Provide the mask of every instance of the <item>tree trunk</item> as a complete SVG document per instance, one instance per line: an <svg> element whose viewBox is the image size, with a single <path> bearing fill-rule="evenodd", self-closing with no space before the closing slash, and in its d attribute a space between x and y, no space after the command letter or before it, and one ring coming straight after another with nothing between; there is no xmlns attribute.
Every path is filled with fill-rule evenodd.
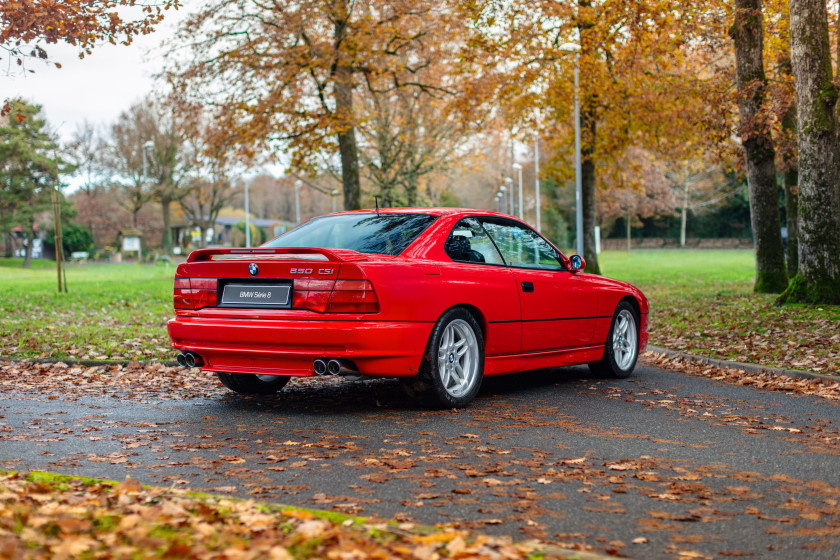
<svg viewBox="0 0 840 560"><path fill-rule="evenodd" d="M25 232L24 234L24 238L26 242L25 247L25 257L21 267L26 268L30 268L32 259L33 234L34 224L28 224L24 228ZM57 246L56 251L60 250Z"/></svg>
<svg viewBox="0 0 840 560"><path fill-rule="evenodd" d="M172 255L172 246L173 246L171 230L171 207L172 199L167 196L162 196L160 199L162 214L163 227L162 248L165 255Z"/></svg>
<svg viewBox="0 0 840 560"><path fill-rule="evenodd" d="M416 175L412 174L407 178L406 185L407 206L412 207L417 207L418 189L418 179Z"/></svg>
<svg viewBox="0 0 840 560"><path fill-rule="evenodd" d="M838 149L835 113L838 91L832 80L832 70L826 6L824 0L791 0L791 58L796 89L799 160L799 273L778 301L840 304L840 192L838 188Z"/></svg>
<svg viewBox="0 0 840 560"><path fill-rule="evenodd" d="M788 276L792 278L798 273L798 163L796 155L790 146L787 146L782 157L784 168L783 179L786 214L787 242L785 250ZM784 141L796 138L796 124L797 114L795 101L790 106L781 119ZM780 70L789 76L793 74L789 55L780 60L779 66Z"/></svg>
<svg viewBox="0 0 840 560"><path fill-rule="evenodd" d="M353 74L352 69L346 66L339 60L335 68L334 81L336 113L339 123L338 139L342 171L342 180L345 210L355 210L361 208L361 193L358 154L353 117L354 113L353 104ZM341 5L339 11L341 15L335 22L335 44L340 45L346 37L347 29L347 6Z"/></svg>
<svg viewBox="0 0 840 560"><path fill-rule="evenodd" d="M4 254L5 258L12 258L14 255L12 234L9 232L4 234Z"/></svg>
<svg viewBox="0 0 840 560"><path fill-rule="evenodd" d="M687 211L688 203L688 182L687 163L684 163L683 170L683 198L681 210L680 242L680 247L684 249L686 242Z"/></svg>
<svg viewBox="0 0 840 560"><path fill-rule="evenodd" d="M626 249L628 253L631 251L631 214L628 212L626 216Z"/></svg>
<svg viewBox="0 0 840 560"><path fill-rule="evenodd" d="M780 293L788 286L785 266L776 178L775 157L770 123L764 107L767 85L763 65L763 15L761 9L761 0L736 0L735 21L728 34L734 40L740 121L739 133L744 150L747 172L751 218L756 254L756 277L754 291L762 293Z"/></svg>
<svg viewBox="0 0 840 560"><path fill-rule="evenodd" d="M595 274L601 274L596 251L595 238L596 213L595 208L595 173L596 169L593 156L596 133L596 122L594 116L593 104L590 98L590 103L584 103L584 109L581 113L581 131L586 134L582 140L581 153L582 197L583 223L583 238L584 256L586 263L586 271Z"/></svg>

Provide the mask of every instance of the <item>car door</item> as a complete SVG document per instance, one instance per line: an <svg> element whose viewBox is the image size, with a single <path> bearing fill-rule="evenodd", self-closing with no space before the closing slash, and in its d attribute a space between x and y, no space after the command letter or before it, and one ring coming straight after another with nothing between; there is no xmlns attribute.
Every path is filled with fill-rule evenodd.
<svg viewBox="0 0 840 560"><path fill-rule="evenodd" d="M485 352L488 357L510 355L519 353L521 340L521 317L520 304L516 281L512 272L505 264L495 245L476 218L464 218L456 224L445 242L444 249L453 262L445 268L443 275L449 297L460 302L469 302L476 306L484 316L487 323Z"/></svg>
<svg viewBox="0 0 840 560"><path fill-rule="evenodd" d="M522 318L521 352L539 352L586 346L591 344L595 326L597 296L583 276L569 272L565 267L559 254L549 243L536 232L520 223L502 219L489 218L482 220L482 225L496 245L515 277L519 293Z"/></svg>

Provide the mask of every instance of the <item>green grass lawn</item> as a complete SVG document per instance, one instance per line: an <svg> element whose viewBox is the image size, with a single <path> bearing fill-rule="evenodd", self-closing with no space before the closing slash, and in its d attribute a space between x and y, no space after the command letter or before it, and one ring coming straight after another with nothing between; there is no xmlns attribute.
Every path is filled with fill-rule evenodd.
<svg viewBox="0 0 840 560"><path fill-rule="evenodd" d="M172 315L172 279L174 275L174 265L103 264L67 265L66 276L69 293L58 293L55 263L35 260L29 270L20 267L21 259L0 259L0 355L20 357L50 357L86 359L173 359L166 330L166 322Z"/></svg>
<svg viewBox="0 0 840 560"><path fill-rule="evenodd" d="M632 283L644 291L651 303L651 344L713 357L828 373L840 373L840 308L836 306L811 307L798 305L773 307L774 296L753 294L754 260L752 252L735 250L640 250L632 252L608 251L599 256L605 275ZM34 261L31 270L20 269L20 260L0 260L0 355L12 357L44 357L90 359L173 359L166 330L166 322L172 315L172 288L174 265L101 264L67 265L68 294L58 294L54 262Z"/></svg>
<svg viewBox="0 0 840 560"><path fill-rule="evenodd" d="M605 275L632 283L644 291L651 303L651 343L710 357L826 373L840 374L840 307L792 305L774 307L775 295L754 294L755 261L752 251L736 250L639 250L634 252L608 251L601 255L602 270Z"/></svg>

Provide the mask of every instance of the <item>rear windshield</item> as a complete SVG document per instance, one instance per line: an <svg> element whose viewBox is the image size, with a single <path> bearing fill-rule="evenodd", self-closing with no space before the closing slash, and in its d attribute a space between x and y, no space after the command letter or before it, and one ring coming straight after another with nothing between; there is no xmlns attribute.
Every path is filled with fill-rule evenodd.
<svg viewBox="0 0 840 560"><path fill-rule="evenodd" d="M398 255L414 241L437 217L424 214L343 214L315 218L264 244L265 247L308 247L332 249L346 249L366 253Z"/></svg>

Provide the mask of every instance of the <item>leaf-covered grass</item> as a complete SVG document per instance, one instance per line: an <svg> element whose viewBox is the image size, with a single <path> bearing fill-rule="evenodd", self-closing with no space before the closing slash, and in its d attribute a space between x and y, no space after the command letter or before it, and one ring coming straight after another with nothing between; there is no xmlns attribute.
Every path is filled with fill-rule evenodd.
<svg viewBox="0 0 840 560"><path fill-rule="evenodd" d="M569 558L578 553L558 549L545 549L533 543L517 544L506 538L490 537L444 527L435 529L318 511L163 488L143 486L133 478L122 482L40 473L0 473L0 557L20 559L119 558L153 559L162 558L221 558L285 560L315 558L406 558L419 559L447 557L493 558L508 559L539 557Z"/></svg>
<svg viewBox="0 0 840 560"><path fill-rule="evenodd" d="M749 250L658 250L630 252L608 251L599 256L606 275L633 283L644 291L651 302L651 343L710 357L826 373L840 374L840 307L793 305L774 307L774 295L753 294L754 258ZM20 269L20 259L0 261L0 355L11 357L49 357L65 359L139 359L172 360L166 329L166 321L172 316L171 299L174 265L141 266L136 264L70 265L66 271L70 294L58 294L54 263L34 261L32 270Z"/></svg>
<svg viewBox="0 0 840 560"><path fill-rule="evenodd" d="M601 255L602 269L606 275L632 283L644 291L651 303L651 344L715 358L840 375L840 306L774 305L775 295L752 293L756 264L752 252L740 250L658 250L633 252L609 251Z"/></svg>
<svg viewBox="0 0 840 560"><path fill-rule="evenodd" d="M171 359L172 353L166 331L166 322L172 315L171 304L174 264L147 265L117 264L67 265L66 274L69 293L58 293L55 264L36 260L31 269L20 268L21 259L0 259L0 355L19 357L47 357L86 359Z"/></svg>

